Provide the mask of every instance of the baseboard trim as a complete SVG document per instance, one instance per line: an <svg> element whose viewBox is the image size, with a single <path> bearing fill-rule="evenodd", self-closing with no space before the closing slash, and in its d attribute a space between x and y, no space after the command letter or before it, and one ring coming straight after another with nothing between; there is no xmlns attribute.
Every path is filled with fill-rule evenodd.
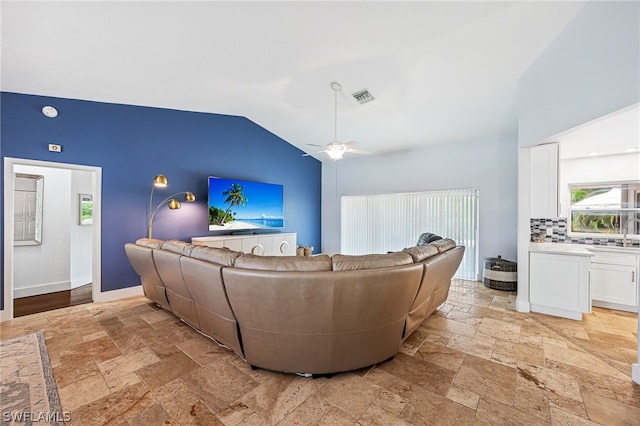
<svg viewBox="0 0 640 426"><path fill-rule="evenodd" d="M527 301L516 300L516 311L521 312L530 312L531 310L531 306L529 302Z"/></svg>
<svg viewBox="0 0 640 426"><path fill-rule="evenodd" d="M10 320L11 318L10 314L9 309L2 309L4 310L0 310L0 322L2 322Z"/></svg>
<svg viewBox="0 0 640 426"><path fill-rule="evenodd" d="M13 298L20 298L51 293L61 291L71 290L71 281L64 281L62 282L50 283L38 285L22 288L14 288L13 293Z"/></svg>
<svg viewBox="0 0 640 426"><path fill-rule="evenodd" d="M72 278L71 283L71 289L74 289L81 286L92 283L93 279L93 278L92 274L88 274L80 277Z"/></svg>
<svg viewBox="0 0 640 426"><path fill-rule="evenodd" d="M108 302L130 297L142 295L144 294L141 285L138 286L115 290L104 292L97 294L93 294L93 302Z"/></svg>
<svg viewBox="0 0 640 426"><path fill-rule="evenodd" d="M616 303L608 302L604 301L592 300L592 306L623 311L636 313L634 312L638 312L637 307L633 306Z"/></svg>
<svg viewBox="0 0 640 426"><path fill-rule="evenodd" d="M582 321L582 312L576 311L572 311L564 309L545 306L541 305L531 304L531 311L534 312L570 319L578 321Z"/></svg>

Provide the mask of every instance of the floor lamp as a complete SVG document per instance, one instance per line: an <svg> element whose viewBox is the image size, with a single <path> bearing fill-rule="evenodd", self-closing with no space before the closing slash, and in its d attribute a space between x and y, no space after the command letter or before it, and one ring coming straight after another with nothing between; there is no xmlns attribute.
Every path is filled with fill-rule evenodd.
<svg viewBox="0 0 640 426"><path fill-rule="evenodd" d="M149 205L148 228L148 238L152 238L152 226L154 218L156 214L162 205L168 204L169 209L174 210L179 209L181 206L180 202L173 197L184 194L186 202L194 202L196 199L195 195L191 192L187 191L183 192L179 192L171 195L159 203L155 209L153 209L153 195L156 187L161 188L165 188L168 184L168 179L162 174L158 174L154 179L151 191Z"/></svg>

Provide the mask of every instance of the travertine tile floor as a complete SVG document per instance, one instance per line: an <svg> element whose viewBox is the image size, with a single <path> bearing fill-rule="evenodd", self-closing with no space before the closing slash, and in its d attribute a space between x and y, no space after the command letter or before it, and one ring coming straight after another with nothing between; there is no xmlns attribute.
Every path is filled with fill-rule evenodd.
<svg viewBox="0 0 640 426"><path fill-rule="evenodd" d="M487 289L477 282L454 280L448 301L409 338L395 359L371 368L340 374L330 378L313 379L261 370L254 371L236 355L203 336L141 296L111 303L84 305L23 317L1 324L2 339L43 329L64 411L70 411L73 425L129 424L134 425L175 424L238 425L293 424L358 425L563 424L640 425L640 386L631 381L631 365L637 358L637 315L597 308L580 323L537 314L518 314L514 309L515 294Z"/></svg>

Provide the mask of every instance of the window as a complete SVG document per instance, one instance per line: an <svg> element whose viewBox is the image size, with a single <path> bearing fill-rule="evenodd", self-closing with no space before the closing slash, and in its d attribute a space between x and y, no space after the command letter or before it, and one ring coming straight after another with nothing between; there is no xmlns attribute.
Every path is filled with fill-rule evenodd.
<svg viewBox="0 0 640 426"><path fill-rule="evenodd" d="M570 192L571 198L569 216L571 232L579 233L623 235L626 229L627 235L640 235L640 223L636 221L629 223L632 218L640 219L640 182L627 183L602 184L594 185L570 185Z"/></svg>
<svg viewBox="0 0 640 426"><path fill-rule="evenodd" d="M478 271L478 231L478 189L456 190L353 196L343 196L341 200L341 252L345 254L385 253L389 251L397 251L415 245L420 234L427 232L453 239L457 244L466 246L464 257L455 277L476 280Z"/></svg>

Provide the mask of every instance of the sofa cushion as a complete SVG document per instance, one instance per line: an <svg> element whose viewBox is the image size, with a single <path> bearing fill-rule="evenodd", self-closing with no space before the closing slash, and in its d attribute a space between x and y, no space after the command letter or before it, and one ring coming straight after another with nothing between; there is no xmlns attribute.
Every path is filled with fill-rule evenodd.
<svg viewBox="0 0 640 426"><path fill-rule="evenodd" d="M382 254L348 255L337 254L332 256L333 267L333 271L357 270L374 269L412 264L413 260L410 254L402 252L391 252L393 253Z"/></svg>
<svg viewBox="0 0 640 426"><path fill-rule="evenodd" d="M145 247L155 249L160 249L162 246L164 242L163 240L148 238L141 238L136 241L136 245L144 246Z"/></svg>
<svg viewBox="0 0 640 426"><path fill-rule="evenodd" d="M194 246L190 254L190 257L200 260L211 262L225 266L233 266L235 261L242 253L226 248L218 248L203 246Z"/></svg>
<svg viewBox="0 0 640 426"><path fill-rule="evenodd" d="M306 256L259 256L251 254L243 254L235 260L234 267L239 268L258 270L285 271L331 271L331 259L328 255Z"/></svg>
<svg viewBox="0 0 640 426"><path fill-rule="evenodd" d="M168 240L170 241L165 241L161 249L173 252L179 254L189 256L192 250L195 246L192 244L177 240Z"/></svg>
<svg viewBox="0 0 640 426"><path fill-rule="evenodd" d="M412 258L415 263L420 262L433 256L439 253L439 251L437 247L431 244L425 244L427 245L416 246L403 249L403 252L408 253Z"/></svg>
<svg viewBox="0 0 640 426"><path fill-rule="evenodd" d="M434 241L428 244L435 246L438 250L439 252L443 252L451 249L455 247L456 247L456 243L452 239L446 238L440 240Z"/></svg>

